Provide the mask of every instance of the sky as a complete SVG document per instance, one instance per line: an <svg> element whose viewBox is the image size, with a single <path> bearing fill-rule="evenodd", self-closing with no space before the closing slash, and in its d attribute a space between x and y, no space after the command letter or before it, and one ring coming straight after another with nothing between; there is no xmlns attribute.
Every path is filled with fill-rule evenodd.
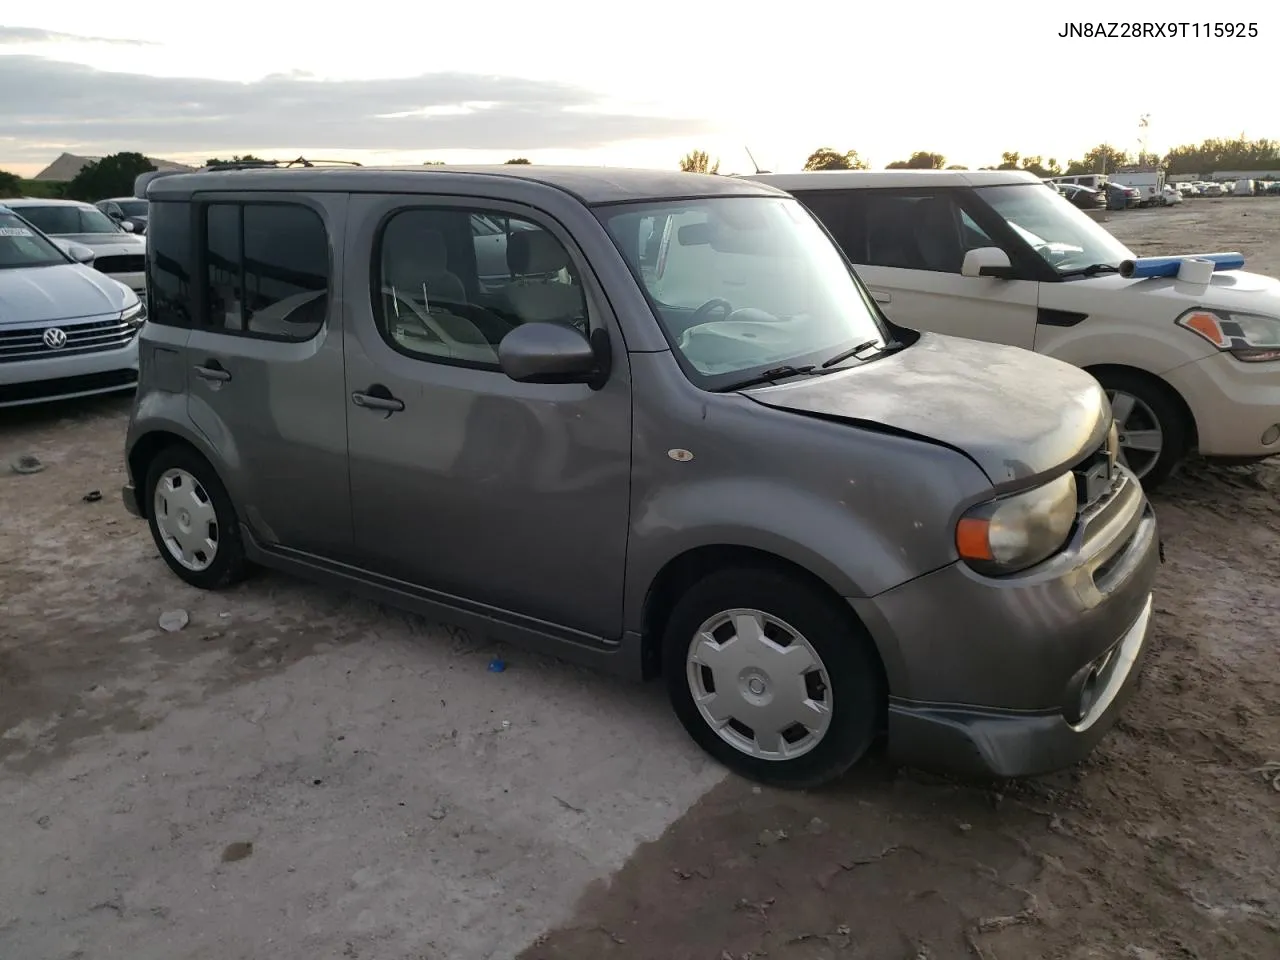
<svg viewBox="0 0 1280 960"><path fill-rule="evenodd" d="M1144 113L1150 150L1221 136L1280 137L1269 51L1280 50L1280 12L1256 0L1232 7L1232 22L1256 23L1258 36L1236 39L1059 37L1067 18L1117 19L1116 4L1073 5L1048 13L1022 3L802 6L743 2L711 5L669 0L620 5L574 0L426 4L384 0L328 5L220 0L217 4L63 0L53 5L8 3L0 18L0 168L31 177L63 151L92 157L128 149L184 163L248 153L282 160L300 155L374 163L500 162L519 155L537 163L672 167L690 150L703 149L721 161L721 172L750 172L753 162L772 171L798 170L815 148L855 149L876 168L924 149L971 167L998 163L1003 150L1067 161L1103 141L1136 153ZM1211 16L1202 3L1124 4L1130 15L1193 24Z"/></svg>

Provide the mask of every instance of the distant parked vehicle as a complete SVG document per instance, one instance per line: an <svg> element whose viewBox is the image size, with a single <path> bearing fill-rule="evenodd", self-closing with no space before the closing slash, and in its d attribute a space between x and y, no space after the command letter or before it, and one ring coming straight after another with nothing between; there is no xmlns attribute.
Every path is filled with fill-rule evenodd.
<svg viewBox="0 0 1280 960"><path fill-rule="evenodd" d="M1163 205L1165 178L1163 171L1157 170L1135 170L1137 171L1119 172L1110 175L1110 182L1133 188L1139 192L1139 206Z"/></svg>
<svg viewBox="0 0 1280 960"><path fill-rule="evenodd" d="M1208 197L1220 197L1224 195L1223 185L1215 182L1210 182L1203 185L1202 195Z"/></svg>
<svg viewBox="0 0 1280 960"><path fill-rule="evenodd" d="M1056 184L1058 191L1074 205L1082 209L1095 209L1105 205L1104 197L1100 191L1084 186L1072 184Z"/></svg>
<svg viewBox="0 0 1280 960"><path fill-rule="evenodd" d="M1179 204L1183 202L1184 198L1182 191L1172 184L1166 184L1162 188L1161 204L1166 206Z"/></svg>
<svg viewBox="0 0 1280 960"><path fill-rule="evenodd" d="M99 201L94 205L129 233L145 234L149 215L148 201L129 197L123 198L112 198Z"/></svg>
<svg viewBox="0 0 1280 960"><path fill-rule="evenodd" d="M62 239L87 246L95 252L93 267L141 294L145 291L145 270L146 240L122 228L92 204L69 200L31 199L4 200L5 205L36 226L43 234L55 239Z"/></svg>
<svg viewBox="0 0 1280 960"><path fill-rule="evenodd" d="M1106 193L1106 207L1110 210L1121 210L1133 208L1140 206L1142 202L1142 195L1136 188L1110 182L1105 185Z"/></svg>
<svg viewBox="0 0 1280 960"><path fill-rule="evenodd" d="M145 307L136 293L90 266L94 252L86 246L64 239L47 237L38 228L0 202L0 408L133 389L137 380L137 334L145 318Z"/></svg>
<svg viewBox="0 0 1280 960"><path fill-rule="evenodd" d="M1232 192L1233 196L1250 196L1255 195L1256 191L1255 186L1255 181L1248 179L1241 179L1235 182Z"/></svg>

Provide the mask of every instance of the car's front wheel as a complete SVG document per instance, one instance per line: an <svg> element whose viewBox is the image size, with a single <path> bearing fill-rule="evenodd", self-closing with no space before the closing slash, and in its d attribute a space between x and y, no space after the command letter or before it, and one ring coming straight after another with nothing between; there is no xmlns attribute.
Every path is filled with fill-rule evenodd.
<svg viewBox="0 0 1280 960"><path fill-rule="evenodd" d="M244 578L247 566L238 520L229 496L211 465L195 451L175 445L157 455L148 468L146 485L150 529L161 556L173 572L190 585L204 589L220 589Z"/></svg>
<svg viewBox="0 0 1280 960"><path fill-rule="evenodd" d="M1147 375L1133 371L1113 369L1097 372L1096 377L1107 394L1118 429L1121 459L1138 477L1146 489L1153 490L1166 480L1187 455L1190 438L1189 425L1175 395L1161 382Z"/></svg>
<svg viewBox="0 0 1280 960"><path fill-rule="evenodd" d="M678 718L695 741L729 769L751 779L786 788L813 788L838 777L862 758L880 729L886 697L880 661L868 634L840 603L803 579L770 569L745 567L714 572L690 588L674 607L664 635L663 662L669 695Z"/></svg>

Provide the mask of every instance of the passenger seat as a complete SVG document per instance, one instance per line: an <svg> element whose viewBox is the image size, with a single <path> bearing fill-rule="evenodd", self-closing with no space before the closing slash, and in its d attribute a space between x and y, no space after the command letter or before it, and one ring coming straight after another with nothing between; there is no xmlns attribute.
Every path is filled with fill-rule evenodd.
<svg viewBox="0 0 1280 960"><path fill-rule="evenodd" d="M521 322L545 322L580 323L585 317L585 299L580 285L560 279L560 272L570 266L568 255L562 244L551 234L540 230L511 232L508 239L507 263L513 277L505 291L508 303Z"/></svg>

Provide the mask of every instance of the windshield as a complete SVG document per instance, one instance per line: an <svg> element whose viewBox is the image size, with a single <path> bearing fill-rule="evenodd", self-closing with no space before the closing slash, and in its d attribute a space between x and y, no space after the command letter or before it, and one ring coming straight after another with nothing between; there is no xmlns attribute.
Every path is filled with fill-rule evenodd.
<svg viewBox="0 0 1280 960"><path fill-rule="evenodd" d="M59 235L104 233L117 234L123 232L112 220L94 207L51 205L49 206L22 206L21 215L46 234L55 236Z"/></svg>
<svg viewBox="0 0 1280 960"><path fill-rule="evenodd" d="M148 214L148 203L144 200L124 200L116 202L126 217L146 217Z"/></svg>
<svg viewBox="0 0 1280 960"><path fill-rule="evenodd" d="M6 211L0 211L0 269L39 267L65 264L69 261L51 242L34 230L20 218Z"/></svg>
<svg viewBox="0 0 1280 960"><path fill-rule="evenodd" d="M643 287L668 338L693 382L707 389L725 388L745 377L782 365L800 366L821 363L841 351L872 341L878 346L888 339L872 302L829 237L800 203L790 198L742 196L603 206L596 211Z"/></svg>
<svg viewBox="0 0 1280 960"><path fill-rule="evenodd" d="M1011 184L976 188L975 192L1021 235L1043 259L1060 272L1067 272L1098 264L1118 265L1135 255L1095 221L1060 194L1039 184Z"/></svg>

